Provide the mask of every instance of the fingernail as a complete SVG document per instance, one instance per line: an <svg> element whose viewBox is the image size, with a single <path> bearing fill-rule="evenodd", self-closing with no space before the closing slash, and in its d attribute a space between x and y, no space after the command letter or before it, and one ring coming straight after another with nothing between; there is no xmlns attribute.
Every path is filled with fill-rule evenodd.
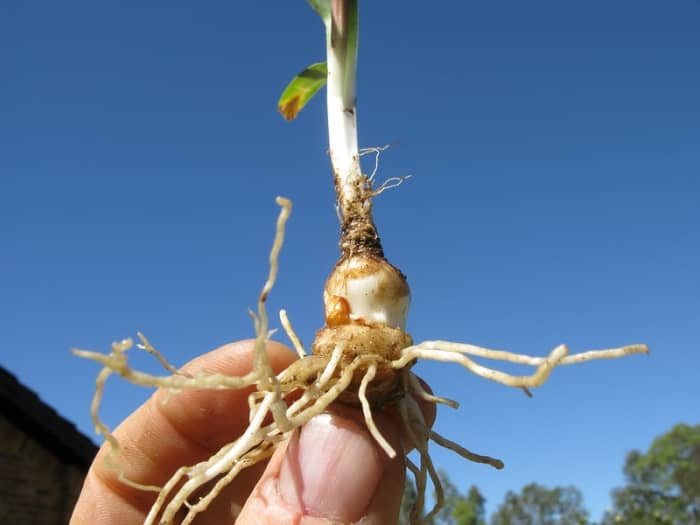
<svg viewBox="0 0 700 525"><path fill-rule="evenodd" d="M384 463L371 437L363 427L351 420L328 414L322 414L313 418L291 439L280 471L279 490L285 501L307 515L345 522L355 521L361 518L373 497L384 468Z"/></svg>

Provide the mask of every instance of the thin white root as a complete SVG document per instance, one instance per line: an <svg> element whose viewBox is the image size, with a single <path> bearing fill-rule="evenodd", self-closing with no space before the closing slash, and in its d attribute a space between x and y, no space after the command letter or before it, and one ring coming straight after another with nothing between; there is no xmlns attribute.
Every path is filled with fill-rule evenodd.
<svg viewBox="0 0 700 525"><path fill-rule="evenodd" d="M404 429L411 442L419 453L421 460L419 475L416 479L416 488L417 492L416 501L410 515L410 524L425 524L430 522L433 516L435 516L444 503L444 496L442 486L427 449L427 437L423 431L423 435L418 435L414 430L425 428L425 423L418 407L410 396L405 396L398 404L399 411L404 425ZM435 503L430 512L421 518L423 511L425 495L427 484L427 474L431 478L435 491Z"/></svg>
<svg viewBox="0 0 700 525"><path fill-rule="evenodd" d="M420 469L410 458L406 457L406 466L411 472L413 476L416 490L415 500L410 510L409 519L410 525L418 523L423 512L426 487L426 469ZM404 425L406 424L404 419Z"/></svg>
<svg viewBox="0 0 700 525"><path fill-rule="evenodd" d="M426 349L418 345L403 350L401 358L391 363L394 368L402 368L409 362L416 358L420 358L437 361L452 362L459 364L478 376L510 386L517 387L532 387L541 385L548 377L556 364L568 353L568 349L563 345L555 348L547 359L539 365L535 373L529 376L515 376L479 365L465 355L447 350Z"/></svg>
<svg viewBox="0 0 700 525"><path fill-rule="evenodd" d="M376 441L390 458L396 457L396 452L379 430L376 425L372 415L372 410L366 395L367 386L376 375L376 364L372 363L369 366L361 382L358 392L358 396L360 400L366 425L370 433Z"/></svg>
<svg viewBox="0 0 700 525"><path fill-rule="evenodd" d="M381 153L392 146L389 144L384 146L378 147L373 147L363 148L359 150L360 157L373 153L375 154L375 158L374 167L372 172L368 178L368 180L371 184L373 182L375 177L378 170L379 162L379 158Z"/></svg>
<svg viewBox="0 0 700 525"><path fill-rule="evenodd" d="M268 356L265 348L268 330L268 318L265 306L267 298L275 283L279 267L278 262L279 254L283 244L285 235L285 225L291 213L292 205L291 201L285 198L277 197L276 202L281 208L277 221L275 235L269 257L269 273L258 299L258 310L256 320L255 360L253 370L259 375L258 386L262 391L272 387L279 391L275 376L270 366Z"/></svg>
<svg viewBox="0 0 700 525"><path fill-rule="evenodd" d="M303 392L302 396L291 404L287 410L287 417L297 426L302 425L316 415L324 411L327 406L334 401L350 383L352 379L353 372L360 365L357 363L352 363L344 370L339 379L337 379L333 386L328 389L325 394L321 394L323 386L330 380L332 375L335 371L339 359L342 354L342 347L336 347L332 353L331 358L315 383L309 387ZM337 353L338 359L333 358ZM308 403L312 403L311 407Z"/></svg>
<svg viewBox="0 0 700 525"><path fill-rule="evenodd" d="M409 372L408 378L408 382L411 393L428 402L445 405L455 409L459 408L459 403L451 399L437 396L428 392L422 385L415 374Z"/></svg>
<svg viewBox="0 0 700 525"><path fill-rule="evenodd" d="M385 191L391 189L395 188L399 186L406 180L412 177L411 175L401 176L391 177L387 179L376 189L372 191L371 195L373 198L378 196Z"/></svg>
<svg viewBox="0 0 700 525"><path fill-rule="evenodd" d="M149 511L144 524L153 523L157 516L161 511L168 497L176 485L188 476L190 472L194 471L198 465L192 466L184 466L179 468L171 477L161 490L156 500Z"/></svg>
<svg viewBox="0 0 700 525"><path fill-rule="evenodd" d="M114 437L109 428L99 417L99 412L106 382L109 377L113 372L109 367L104 367L98 374L95 384L95 391L91 402L90 411L91 419L93 423L96 433L101 436L109 443L110 449L105 458L105 463L108 468L116 471L118 479L123 483L133 488L145 491L159 492L161 487L153 485L146 485L135 482L127 478L124 473L123 467L119 465L116 459L120 451L120 446L118 440ZM130 348L133 343L131 339L127 339L120 342L114 342L112 345L112 351L116 354L123 353ZM72 350L74 354L77 351Z"/></svg>
<svg viewBox="0 0 700 525"><path fill-rule="evenodd" d="M416 485L416 498L411 509L409 517L409 521L411 525L419 524L425 508L425 498L427 487L427 469L421 455L421 460L420 467L418 467L407 458L407 463L413 472ZM404 419L404 425L406 425L406 421Z"/></svg>
<svg viewBox="0 0 700 525"><path fill-rule="evenodd" d="M444 490L438 473L434 466L432 459L428 451L426 443L421 451L421 460L426 462L428 472L435 491L435 501L432 509L423 517L422 522L426 524L432 523L433 519L444 505Z"/></svg>
<svg viewBox="0 0 700 525"><path fill-rule="evenodd" d="M141 343L136 345L136 347L143 350L154 356L165 369L174 375L181 375L185 377L192 377L191 375L178 369L167 360L150 342L141 332L137 332L137 335Z"/></svg>
<svg viewBox="0 0 700 525"><path fill-rule="evenodd" d="M111 433L109 428L103 423L99 416L99 410L104 391L105 384L108 378L112 373L111 369L104 367L99 373L96 379L96 386L90 409L91 418L97 434L102 436L111 445L111 452L109 456L116 455L119 450L119 446L118 442Z"/></svg>
<svg viewBox="0 0 700 525"><path fill-rule="evenodd" d="M287 416L291 417L295 415L304 408L317 397L319 392L316 388L310 389L305 390L301 397L292 403L289 407L287 411Z"/></svg>
<svg viewBox="0 0 700 525"><path fill-rule="evenodd" d="M342 347L336 347L333 352L331 358L324 368L324 370L319 376L315 383L304 390L302 396L291 404L287 410L287 417L291 417L295 415L301 410L307 407L309 403L320 397L321 388L334 372L339 358L333 359L336 354L342 355Z"/></svg>
<svg viewBox="0 0 700 525"><path fill-rule="evenodd" d="M501 469L505 466L501 460L487 456L477 454L470 451L455 442L445 438L433 430L426 428L429 438L439 445L455 452L466 459L478 463L487 464L497 469Z"/></svg>
<svg viewBox="0 0 700 525"><path fill-rule="evenodd" d="M407 469L411 472L414 477L414 481L420 474L420 470L410 458L406 457L405 461Z"/></svg>
<svg viewBox="0 0 700 525"><path fill-rule="evenodd" d="M237 377L229 376L217 373L213 374L199 373L190 377L180 375L166 376L157 376L129 369L126 355L122 352L113 351L109 354L77 349L73 349L72 353L77 356L95 361L101 364L106 368L134 384L147 387L181 390L190 389L241 389L254 383L258 380L259 372L254 369L246 375ZM129 343L134 344L129 338Z"/></svg>
<svg viewBox="0 0 700 525"><path fill-rule="evenodd" d="M290 420L294 427L301 426L313 417L323 412L348 386L351 382L355 371L363 361L363 357L357 357L354 361L344 368L340 378L321 395L317 397L312 405L295 414ZM289 410L296 406L296 402Z"/></svg>
<svg viewBox="0 0 700 525"><path fill-rule="evenodd" d="M295 332L288 317L286 309L282 309L279 313L280 321L295 350L300 358L303 358L307 355L301 341Z"/></svg>
<svg viewBox="0 0 700 525"><path fill-rule="evenodd" d="M428 438L427 427L421 410L416 401L410 396L406 396L404 399L408 414L408 418L411 425L411 430L415 439L414 443L421 456L421 463L425 462L426 467L435 491L435 500L433 508L422 518L422 523L431 523L433 518L444 505L444 494L442 484L438 473L434 466L432 459L428 450ZM416 429L420 433L415 433Z"/></svg>
<svg viewBox="0 0 700 525"><path fill-rule="evenodd" d="M257 408L257 397L259 397L255 394L259 393L257 391L249 394L247 398L249 411L249 422L254 418L255 412Z"/></svg>
<svg viewBox="0 0 700 525"><path fill-rule="evenodd" d="M248 455L239 461L223 476L217 481L212 489L195 504L188 507L188 511L186 516L181 523L181 525L189 525L196 517L201 512L205 510L209 505L220 493L242 470L262 460L269 458L275 450L272 446L263 444L262 448L256 451L254 455Z"/></svg>
<svg viewBox="0 0 700 525"><path fill-rule="evenodd" d="M479 376L508 386L524 388L528 394L527 388L541 386L547 379L555 366L563 364L573 364L595 359L617 358L636 353L648 353L647 345L633 345L611 349L590 351L568 356L568 348L564 345L560 345L553 350L548 357L535 357L496 350L491 350L471 345L441 341L428 341L403 349L401 357L391 363L392 367L400 369L416 358L457 363ZM478 364L463 354L468 354L490 359L506 361L519 364L537 366L537 370L530 376L517 376L498 371Z"/></svg>
<svg viewBox="0 0 700 525"><path fill-rule="evenodd" d="M344 344L338 344L334 349L328 362L324 370L317 381L316 387L320 389L324 386L335 372L337 366L342 356L345 346Z"/></svg>
<svg viewBox="0 0 700 525"><path fill-rule="evenodd" d="M438 340L425 341L406 349L417 348L429 350L439 350L471 355L484 358L532 366L539 366L548 358L515 353L507 351L490 349L469 344ZM628 355L645 353L649 352L647 345L635 344L616 348L588 351L565 357L559 364L573 364L595 359L610 359L623 357Z"/></svg>
<svg viewBox="0 0 700 525"><path fill-rule="evenodd" d="M262 442L264 434L261 430L261 426L275 397L275 392L270 392L264 398L253 421L251 421L243 435L235 441L233 446L229 448L223 453L218 453L208 461L198 465L188 475L190 479L182 485L172 497L162 513L161 522L170 523L174 520L175 515L197 489L233 468L244 454ZM160 512L160 507L153 505L144 525L151 525Z"/></svg>
<svg viewBox="0 0 700 525"><path fill-rule="evenodd" d="M575 364L597 359L612 359L634 354L648 354L649 352L647 345L639 344L635 344L618 348L598 350L594 350L583 352L565 357L560 364L566 365Z"/></svg>
<svg viewBox="0 0 700 525"><path fill-rule="evenodd" d="M268 335L268 318L265 306L267 298L275 283L279 266L279 256L284 240L286 223L291 213L292 205L291 200L281 197L277 197L276 202L281 208L277 221L275 235L269 257L269 270L268 277L259 296L258 303L258 311L255 320L256 329L255 356L252 372L256 372L258 376L256 383L258 390L263 391L273 392L274 396L269 409L279 430L284 433L292 428L291 423L286 416L287 407L282 395L279 381L271 368L266 349L266 343Z"/></svg>

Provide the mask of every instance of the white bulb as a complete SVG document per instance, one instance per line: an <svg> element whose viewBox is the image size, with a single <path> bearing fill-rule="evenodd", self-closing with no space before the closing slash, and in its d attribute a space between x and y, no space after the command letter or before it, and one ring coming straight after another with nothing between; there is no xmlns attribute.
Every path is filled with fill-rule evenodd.
<svg viewBox="0 0 700 525"><path fill-rule="evenodd" d="M410 297L410 292L404 276L394 267L384 260L361 256L355 256L338 264L329 278L324 295L327 308L331 303L331 297L341 297L348 303L350 321L361 322L380 323L395 328L405 329Z"/></svg>

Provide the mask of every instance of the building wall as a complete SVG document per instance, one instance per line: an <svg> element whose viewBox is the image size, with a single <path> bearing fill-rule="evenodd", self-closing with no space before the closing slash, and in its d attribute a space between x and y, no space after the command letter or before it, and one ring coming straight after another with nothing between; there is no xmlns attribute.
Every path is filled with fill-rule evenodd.
<svg viewBox="0 0 700 525"><path fill-rule="evenodd" d="M4 415L0 414L0 525L66 525L69 520L72 510L81 488L84 476L83 470L75 465L65 464L59 458L37 441L12 424Z"/></svg>

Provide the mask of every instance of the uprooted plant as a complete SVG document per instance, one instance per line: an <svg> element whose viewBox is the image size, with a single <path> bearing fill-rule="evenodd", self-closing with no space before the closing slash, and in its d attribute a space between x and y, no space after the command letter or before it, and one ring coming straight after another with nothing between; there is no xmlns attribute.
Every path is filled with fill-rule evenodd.
<svg viewBox="0 0 700 525"><path fill-rule="evenodd" d="M430 341L414 344L405 329L410 293L406 277L386 259L372 217L372 199L387 186L374 187L374 175L362 174L357 138L355 88L358 31L357 0L308 0L326 25L327 62L312 65L292 80L280 99L279 108L285 118L291 119L322 86L327 83L329 148L341 225L340 247L341 255L324 287L325 321L307 355L292 328L284 310L280 312L280 320L300 358L280 374L273 373L264 347L270 331L265 303L275 281L286 221L291 211L291 201L281 198L276 199L281 208L270 258L269 274L258 300L257 313L253 314L256 336L254 361L251 373L238 377L203 372L193 375L178 371L140 334L138 347L152 353L170 373L160 377L129 368L126 352L134 343L129 339L113 344L109 354L74 349L74 354L102 363L91 411L97 432L105 437L116 455L120 445L97 416L106 379L114 373L135 384L177 391L185 389L238 389L254 385L256 389L249 397L250 417L246 431L205 462L179 468L163 487L144 486L122 477L124 482L141 489L159 492L145 524L172 523L180 510L185 509L184 525L191 522L243 469L271 456L276 446L313 417L332 408L335 403L360 407L368 430L387 455L394 457L397 453L379 431L372 415L390 404L397 407L408 442L419 452L419 465L406 458L406 465L415 478L418 495L411 517L411 523L427 522L442 505L442 487L428 450L430 440L470 460L502 469L502 461L473 453L437 433L426 425L416 399L457 408L457 402L430 394L410 370L418 358L455 363L481 377L525 390L542 385L556 366L647 352L646 345L633 345L570 355L566 345L557 346L547 357L535 357L452 342ZM532 375L518 377L478 364L474 357L534 366ZM429 480L436 492L432 509L424 514L425 495ZM294 401L288 401L291 392L298 393Z"/></svg>

